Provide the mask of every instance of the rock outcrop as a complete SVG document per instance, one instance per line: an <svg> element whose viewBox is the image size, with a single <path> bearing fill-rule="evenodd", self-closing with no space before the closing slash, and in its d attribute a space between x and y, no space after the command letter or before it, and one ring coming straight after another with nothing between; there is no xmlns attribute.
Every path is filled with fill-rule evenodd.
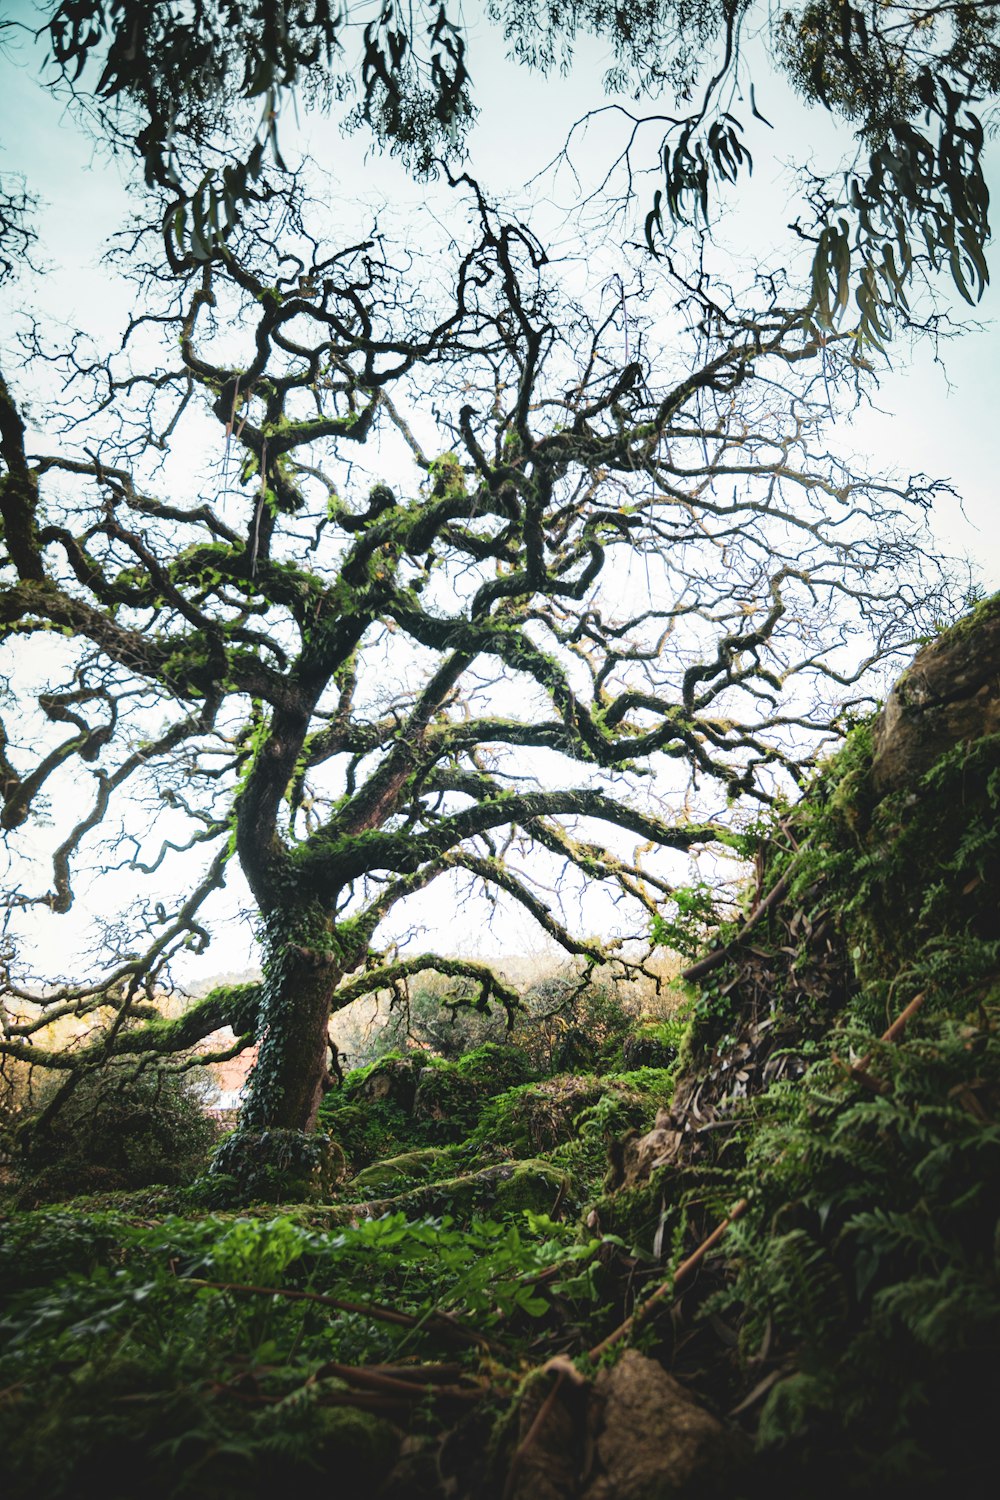
<svg viewBox="0 0 1000 1500"><path fill-rule="evenodd" d="M1000 732L1000 595L995 595L962 621L923 648L892 689L876 727L871 781L877 799L914 784L949 748Z"/></svg>
<svg viewBox="0 0 1000 1500"><path fill-rule="evenodd" d="M566 1382L553 1402L541 1387L523 1403L520 1415L520 1443L507 1490L508 1500L713 1500L732 1493L733 1480L749 1458L749 1446L695 1400L657 1361L629 1348L614 1366L602 1370L593 1382Z"/></svg>

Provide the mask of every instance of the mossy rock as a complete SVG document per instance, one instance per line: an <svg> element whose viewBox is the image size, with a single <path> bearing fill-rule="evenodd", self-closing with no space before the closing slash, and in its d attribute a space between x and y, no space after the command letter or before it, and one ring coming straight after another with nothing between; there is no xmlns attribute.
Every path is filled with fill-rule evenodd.
<svg viewBox="0 0 1000 1500"><path fill-rule="evenodd" d="M520 1214L526 1211L541 1213L550 1211L558 1199L572 1190L572 1182L569 1174L544 1161L529 1160L515 1163L509 1175L503 1174L497 1180L493 1214L500 1217Z"/></svg>
<svg viewBox="0 0 1000 1500"><path fill-rule="evenodd" d="M495 1095L519 1084L529 1081L535 1074L531 1061L526 1052L520 1048L509 1044L487 1042L464 1055L451 1065L460 1076L474 1080L485 1094Z"/></svg>
<svg viewBox="0 0 1000 1500"><path fill-rule="evenodd" d="M481 1146L523 1157L549 1152L577 1138L581 1128L606 1099L611 1103L617 1128L640 1127L669 1094L671 1075L664 1070L648 1069L629 1075L611 1075L607 1077L564 1075L509 1091L484 1108L472 1140Z"/></svg>
<svg viewBox="0 0 1000 1500"><path fill-rule="evenodd" d="M462 1076L452 1064L442 1068L427 1067L421 1073L414 1104L414 1117L428 1126L443 1138L457 1140L463 1137L474 1123L483 1101L479 1086L474 1078Z"/></svg>
<svg viewBox="0 0 1000 1500"><path fill-rule="evenodd" d="M413 1218L446 1214L460 1222L476 1217L496 1218L517 1215L527 1209L537 1213L549 1212L559 1197L573 1191L570 1174L546 1161L532 1160L504 1162L361 1205L355 1204L334 1210L327 1222L341 1222L361 1212L371 1217L379 1217L386 1213L402 1212Z"/></svg>
<svg viewBox="0 0 1000 1500"><path fill-rule="evenodd" d="M355 1175L350 1185L352 1191L357 1190L367 1193L386 1193L394 1191L404 1191L408 1185L417 1182L440 1179L454 1174L454 1151L448 1147L427 1147L414 1150L376 1162Z"/></svg>
<svg viewBox="0 0 1000 1500"><path fill-rule="evenodd" d="M413 1108L414 1118L430 1126L434 1133L445 1139L460 1140L473 1129L484 1107L491 1098L527 1081L532 1075L530 1061L520 1049L488 1042L454 1062L430 1064L421 1071Z"/></svg>
<svg viewBox="0 0 1000 1500"><path fill-rule="evenodd" d="M595 1104L603 1092L602 1082L594 1076L581 1077L564 1075L508 1091L492 1102L482 1113L474 1138L481 1144L526 1156L550 1150L574 1137L574 1122L582 1111Z"/></svg>
<svg viewBox="0 0 1000 1500"><path fill-rule="evenodd" d="M366 1102L370 1103L385 1102L394 1104L405 1113L412 1113L420 1075L427 1062L422 1056L387 1055L371 1065L348 1074L343 1086L344 1097L354 1103Z"/></svg>
<svg viewBox="0 0 1000 1500"><path fill-rule="evenodd" d="M310 1430L311 1452L289 1452L290 1443L269 1451L258 1446L251 1454L225 1448L209 1454L185 1477L182 1490L164 1484L162 1470L154 1496L183 1493L190 1500L261 1500L283 1492L293 1493L297 1500L329 1500L330 1495L376 1493L387 1478L398 1457L403 1435L384 1418L352 1408L316 1408L298 1423ZM129 1455L135 1466L126 1491L112 1485L110 1495L143 1493L142 1450ZM96 1474L93 1493L99 1493L102 1487Z"/></svg>
<svg viewBox="0 0 1000 1500"><path fill-rule="evenodd" d="M1000 668L1000 593L984 601L969 615L924 647L893 687L876 727L871 779L879 796L914 786L943 754L955 746L1000 733L1000 695L995 688Z"/></svg>
<svg viewBox="0 0 1000 1500"><path fill-rule="evenodd" d="M394 1156L423 1143L415 1135L412 1118L389 1100L371 1104L354 1104L343 1102L339 1093L333 1103L329 1094L320 1109L319 1124L341 1147L352 1171L357 1172L386 1156Z"/></svg>
<svg viewBox="0 0 1000 1500"><path fill-rule="evenodd" d="M686 1216L688 1199L694 1197L696 1201L705 1191L705 1178L701 1167L676 1162L655 1172L646 1180L630 1183L603 1194L587 1206L585 1217L589 1225L593 1217L594 1232L618 1236L631 1248L646 1256L652 1253L657 1239L661 1245L670 1245L672 1231L679 1227ZM720 1216L724 1209L720 1204Z"/></svg>

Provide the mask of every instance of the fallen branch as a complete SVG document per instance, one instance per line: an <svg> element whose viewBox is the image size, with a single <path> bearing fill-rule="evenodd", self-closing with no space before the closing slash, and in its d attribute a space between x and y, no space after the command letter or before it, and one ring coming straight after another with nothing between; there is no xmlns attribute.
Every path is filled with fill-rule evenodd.
<svg viewBox="0 0 1000 1500"><path fill-rule="evenodd" d="M701 978L721 965L755 928L763 916L782 900L790 886L793 872L790 867L758 905L736 935L727 943L683 970L679 976L683 981L692 982Z"/></svg>
<svg viewBox="0 0 1000 1500"><path fill-rule="evenodd" d="M604 1339L590 1350L588 1357L595 1361L607 1350L626 1337L642 1322L648 1317L653 1307L676 1289L679 1285L701 1262L707 1253L719 1243L733 1223L743 1216L750 1203L744 1198L737 1202L728 1215L678 1268L668 1280L664 1282L621 1324Z"/></svg>
<svg viewBox="0 0 1000 1500"><path fill-rule="evenodd" d="M926 991L922 991L909 1003L881 1036L880 1044L895 1043L900 1038L908 1023L921 1007L926 999ZM874 1092L884 1094L887 1090L886 1085L872 1078L868 1070L873 1058L874 1053L870 1051L857 1061L849 1065L848 1070L853 1079Z"/></svg>
<svg viewBox="0 0 1000 1500"><path fill-rule="evenodd" d="M504 1488L502 1500L511 1500L517 1475L527 1454L535 1443L567 1380L577 1387L586 1386L587 1380L566 1357L560 1355L552 1358L541 1367L538 1373L555 1372L556 1379L541 1405L526 1435L513 1454Z"/></svg>
<svg viewBox="0 0 1000 1500"><path fill-rule="evenodd" d="M313 1374L312 1381L333 1377L366 1390L416 1401L425 1399L428 1395L463 1400L479 1400L483 1393L482 1389L450 1384L439 1374L442 1369L449 1369L448 1381L461 1373L460 1367L427 1367L427 1374L418 1366L412 1373L405 1367L362 1367L345 1365L332 1361L326 1363Z"/></svg>
<svg viewBox="0 0 1000 1500"><path fill-rule="evenodd" d="M407 1314L377 1304L359 1303L299 1289L279 1288L194 1278L177 1278L178 1282L187 1286L305 1301L364 1316L411 1329L422 1326L429 1330L489 1349L501 1347L486 1336L464 1326L444 1312L435 1312L432 1317Z"/></svg>
<svg viewBox="0 0 1000 1500"><path fill-rule="evenodd" d="M880 1040L884 1043L891 1043L897 1040L914 1014L920 1009L926 997L926 991L920 993L912 1000L908 1004L896 1019L883 1034Z"/></svg>

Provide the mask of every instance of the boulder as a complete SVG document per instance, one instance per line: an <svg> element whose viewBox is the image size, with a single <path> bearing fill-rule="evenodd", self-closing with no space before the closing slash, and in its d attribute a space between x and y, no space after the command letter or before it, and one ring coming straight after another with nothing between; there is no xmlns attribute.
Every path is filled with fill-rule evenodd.
<svg viewBox="0 0 1000 1500"><path fill-rule="evenodd" d="M633 1350L627 1350L615 1366L602 1371L596 1380L592 1399L596 1473L582 1491L581 1500L710 1500L729 1492L735 1474L748 1458L746 1445L732 1434L655 1361Z"/></svg>
<svg viewBox="0 0 1000 1500"><path fill-rule="evenodd" d="M506 1490L509 1500L721 1500L732 1495L734 1482L751 1457L746 1440L732 1434L656 1362L630 1348L613 1367L603 1369L592 1384L577 1377L564 1381L555 1400L550 1400L552 1373L527 1390L520 1412L518 1442Z"/></svg>
<svg viewBox="0 0 1000 1500"><path fill-rule="evenodd" d="M914 785L944 753L957 745L1000 732L1000 595L995 595L962 621L923 648L892 689L875 727L872 784L877 799Z"/></svg>

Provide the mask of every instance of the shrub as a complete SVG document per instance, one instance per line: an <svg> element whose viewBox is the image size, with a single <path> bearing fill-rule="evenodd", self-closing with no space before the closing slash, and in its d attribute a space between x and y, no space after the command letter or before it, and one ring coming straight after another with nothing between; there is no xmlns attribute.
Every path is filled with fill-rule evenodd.
<svg viewBox="0 0 1000 1500"><path fill-rule="evenodd" d="M216 1137L216 1126L204 1113L197 1088L188 1076L152 1067L137 1073L132 1066L110 1065L81 1076L66 1100L46 1118L58 1085L50 1084L41 1108L20 1125L13 1144L12 1165L29 1198L40 1202L90 1191L133 1190L156 1183L179 1184L192 1180L203 1168Z"/></svg>

